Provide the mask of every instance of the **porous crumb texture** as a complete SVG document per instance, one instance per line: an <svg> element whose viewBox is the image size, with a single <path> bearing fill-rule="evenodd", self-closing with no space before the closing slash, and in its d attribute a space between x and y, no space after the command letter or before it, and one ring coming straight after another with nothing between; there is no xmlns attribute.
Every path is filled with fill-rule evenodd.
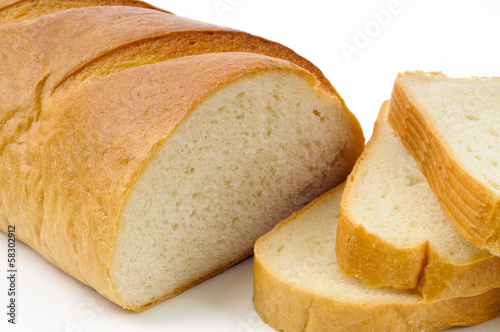
<svg viewBox="0 0 500 332"><path fill-rule="evenodd" d="M499 188L500 169L497 165L500 157L499 138L500 123L496 114L499 106L497 98L500 92L500 80L496 78L451 79L439 73L408 72L398 76L394 88L389 119L408 150L412 153L441 204L443 209L465 237L479 247L488 249L492 254L500 255L500 193Z"/></svg>
<svg viewBox="0 0 500 332"><path fill-rule="evenodd" d="M500 102L497 98L500 94L500 79L451 79L441 75L408 75L403 77L401 81L411 99L415 100L419 107L431 117L431 121L438 131L443 140L447 141L449 145L453 147L453 152L469 172L496 191L500 191L500 118L498 114L500 107Z"/></svg>
<svg viewBox="0 0 500 332"><path fill-rule="evenodd" d="M413 157L406 149L386 118L390 104L386 101L382 107L374 129L374 134L358 161L347 182L347 186L343 197L336 248L339 264L343 272L360 277L365 282L371 286L390 286L402 289L418 288L426 301L453 297L477 295L487 290L500 286L500 259L479 248L464 238L444 212Z"/></svg>
<svg viewBox="0 0 500 332"><path fill-rule="evenodd" d="M358 278L346 276L339 270L334 251L330 249L335 245L335 231L343 187L339 186L316 200L278 225L270 232L258 240L255 247L254 288L253 301L257 312L264 322L277 330L287 332L303 331L307 332L328 331L437 331L454 325L470 325L482 322L499 314L500 293L499 289L494 289L477 296L458 298L424 304L419 294L388 288L373 288L365 286Z"/></svg>
<svg viewBox="0 0 500 332"><path fill-rule="evenodd" d="M321 93L300 76L275 71L243 78L220 90L195 108L187 119L180 124L165 144L155 154L132 189L122 213L112 276L117 290L126 302L146 303L209 272L250 254L256 239L274 226L276 222L343 180L349 172L351 160L345 160L343 154L353 148L353 139L348 118L339 102Z"/></svg>

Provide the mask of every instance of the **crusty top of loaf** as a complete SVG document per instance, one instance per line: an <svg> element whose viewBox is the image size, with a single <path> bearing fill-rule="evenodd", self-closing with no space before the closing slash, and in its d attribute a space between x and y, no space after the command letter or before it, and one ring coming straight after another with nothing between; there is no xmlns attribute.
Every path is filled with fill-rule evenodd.
<svg viewBox="0 0 500 332"><path fill-rule="evenodd" d="M320 70L310 62L279 43L274 42L236 30L192 20L150 9L118 6L75 8L42 16L36 19L0 26L0 45L4 50L18 78L23 82L23 73L36 73L38 68L43 65L45 73L33 76L39 81L49 74L44 91L52 93L67 79L89 67L91 72L102 71L104 75L144 64L164 61L176 57L214 52L226 52L235 51L257 53L284 59L303 67L318 77L326 91L334 94L341 100L339 96ZM105 69L107 63L112 63L116 70L110 72ZM89 78L88 72L80 81L87 82ZM12 65L21 62L23 66Z"/></svg>
<svg viewBox="0 0 500 332"><path fill-rule="evenodd" d="M167 13L171 13L170 12L157 8L142 1L134 0L56 0L0 0L0 25L33 19L48 14L73 8L100 6L124 6L139 7L153 9Z"/></svg>

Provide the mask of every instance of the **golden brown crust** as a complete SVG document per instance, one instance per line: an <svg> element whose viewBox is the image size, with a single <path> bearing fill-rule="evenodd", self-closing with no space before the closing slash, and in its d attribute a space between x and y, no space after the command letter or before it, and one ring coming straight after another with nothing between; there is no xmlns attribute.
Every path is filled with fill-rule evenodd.
<svg viewBox="0 0 500 332"><path fill-rule="evenodd" d="M4 50L5 60L16 68L4 74L14 75L19 81L33 87L47 76L42 94L50 94L68 78L98 61L146 43L152 43L150 48L134 54L135 59L121 59L120 67L127 70L133 66L163 61L180 56L216 52L228 52L232 51L256 53L284 59L304 68L317 76L325 89L341 99L319 69L310 62L284 46L247 33L142 8L124 7L95 7L75 9L43 16L29 23L23 22L1 27L0 45ZM213 44L206 43L200 46L195 43L205 41L208 35ZM25 67L18 68L11 64L22 63ZM159 57L158 53L167 51L169 52ZM170 43L177 43L172 47L168 47Z"/></svg>
<svg viewBox="0 0 500 332"><path fill-rule="evenodd" d="M171 14L170 12L164 10L148 4L142 1L134 0L60 0L56 1L50 0L4 0L0 2L0 25L33 19L48 14L73 8L77 8L99 6L126 6L146 8L160 11Z"/></svg>
<svg viewBox="0 0 500 332"><path fill-rule="evenodd" d="M254 294L253 298L255 309L263 321L275 329L286 332L297 331L431 331L437 331L452 326L464 326L477 324L500 315L500 289L494 289L473 297L456 298L427 304L420 302L380 300L376 301L364 302L362 298L358 301L348 301L327 296L316 291L291 282L276 272L261 252L262 243L266 241L272 241L273 234L279 232L281 228L295 221L296 217L311 209L338 192L339 187L325 194L300 211L294 214L280 223L270 232L259 239L256 244L254 254Z"/></svg>
<svg viewBox="0 0 500 332"><path fill-rule="evenodd" d="M500 258L484 252L468 261L457 262L449 261L433 248L432 244L425 240L413 246L399 247L392 244L379 235L368 232L350 213L350 202L352 195L352 184L356 177L359 169L371 166L366 164L365 158L371 151L371 147L381 134L381 122L386 121L387 114L390 102L386 101L382 106L374 127L373 135L348 178L340 209L337 234L336 250L339 267L344 273L358 277L369 286L389 286L401 289L411 289L417 287L427 302L465 296L473 296L500 286Z"/></svg>
<svg viewBox="0 0 500 332"><path fill-rule="evenodd" d="M418 288L421 293L425 295L424 300L428 302L437 300L446 299L462 296L465 297L479 294L494 288L500 287L500 258L484 252L470 261L457 263L446 260L429 245L427 249L427 253L426 257L427 263L422 271L419 281Z"/></svg>
<svg viewBox="0 0 500 332"><path fill-rule="evenodd" d="M500 198L497 192L492 190L468 172L465 166L461 165L447 142L440 136L439 131L433 123L430 117L404 89L400 82L401 73L396 80L392 94L392 100L389 115L389 119L393 127L400 137L406 148L411 152L440 202L443 209L463 235L479 247L488 249L493 255L500 255ZM442 75L433 73L431 75Z"/></svg>
<svg viewBox="0 0 500 332"><path fill-rule="evenodd" d="M289 61L308 70L317 76L319 80L323 82L323 86L329 93L333 93L338 99L343 101L331 86L321 72L309 62L293 52L274 42L244 33L227 29L227 31L190 27L189 30L183 29L173 30L165 35L140 40L124 45L88 61L80 67L70 72L52 89L51 94L56 95L92 82L110 74L137 66L165 61L174 58L216 52L244 52L255 53L275 57ZM175 17L177 21L185 20L183 18Z"/></svg>
<svg viewBox="0 0 500 332"><path fill-rule="evenodd" d="M359 277L367 285L372 287L389 286L399 289L411 289L417 287L420 276L426 261L426 241L418 246L410 248L401 248L387 242L379 236L368 232L361 224L356 224L345 206L341 208L337 233L336 249L338 264L342 272L348 275Z"/></svg>
<svg viewBox="0 0 500 332"><path fill-rule="evenodd" d="M0 0L0 9L4 9L3 8L22 1L24 0Z"/></svg>
<svg viewBox="0 0 500 332"><path fill-rule="evenodd" d="M47 57L50 65L51 55L55 53L56 59L65 61L60 50L53 48L59 45L66 46L75 60L79 60L80 65L73 68L65 66L66 62L58 63L61 71L70 76L81 71L99 59L111 56L118 50L129 46L133 47L140 43L154 42L163 38L160 42L167 52L153 48L159 43L152 45L153 54L147 52L139 53L139 57L149 63L163 61L180 56L200 54L211 52L224 52L233 51L257 53L284 59L304 68L317 76L326 91L335 95L344 102L320 70L309 61L288 48L278 43L240 31L179 17L157 9L152 12L147 8L151 7L146 4L144 8L132 7L124 8L116 7L84 8L69 10L61 13L53 12L48 18L40 17L41 22L37 22L37 29L33 28L31 32L17 31L24 26L21 22L2 33L13 43L14 38L35 40L30 46L33 50L30 55L36 59ZM92 3L115 2L111 0L93 0L89 2L74 0L74 7L85 7ZM214 42L200 45L196 35L202 32L210 35ZM166 35L185 32L179 39L181 43L173 35L171 41ZM15 51L15 47L8 43L4 45L7 49ZM121 71L130 67L126 65L120 65ZM117 0L127 3L135 3L135 1ZM69 42L74 37L74 46ZM38 38L32 38L37 35L34 31L38 31ZM53 86L60 86L61 81ZM56 75L55 79L63 79ZM50 1L46 6L50 7ZM0 8L0 20L2 12ZM126 63L131 61L127 58ZM16 56L16 52L11 52Z"/></svg>

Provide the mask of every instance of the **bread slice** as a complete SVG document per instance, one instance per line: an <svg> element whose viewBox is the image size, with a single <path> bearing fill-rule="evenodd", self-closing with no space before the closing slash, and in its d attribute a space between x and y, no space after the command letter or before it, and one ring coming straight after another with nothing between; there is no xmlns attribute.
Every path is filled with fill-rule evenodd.
<svg viewBox="0 0 500 332"><path fill-rule="evenodd" d="M312 74L286 61L255 54L228 52L185 57L133 68L110 75L63 96L44 100L40 117L23 136L26 144L7 144L8 154L2 155L3 176L23 185L28 193L29 206L12 199L17 191L11 187L4 189L6 201L2 201L2 230L9 224L17 224L16 237L31 246L55 265L125 308L141 311L162 300L176 295L250 255L255 241L279 221L311 200L344 180L361 152L364 142L359 123L337 98L325 92ZM13 160L8 158L26 158L30 169L7 167Z"/></svg>
<svg viewBox="0 0 500 332"><path fill-rule="evenodd" d="M255 307L262 320L277 330L288 332L297 331L356 331L436 331L450 326L475 324L500 315L500 289L494 289L476 296L457 298L425 304L419 295L410 291L403 291L390 288L371 288L364 285L359 279L345 275L339 270L334 252L331 248L335 247L335 233L343 186L339 187L325 194L277 225L273 230L259 239L255 247L254 290L253 298Z"/></svg>
<svg viewBox="0 0 500 332"><path fill-rule="evenodd" d="M157 8L142 1L134 0L56 0L0 0L0 25L18 22L24 20L30 20L48 14L73 8L77 8L99 6L124 6L139 7L153 9L167 13L167 11Z"/></svg>
<svg viewBox="0 0 500 332"><path fill-rule="evenodd" d="M480 248L485 248L495 255L500 255L500 166L500 121L498 116L500 89L500 78L451 79L439 73L408 72L397 76L393 92L389 120L407 148L412 153L445 211L462 234Z"/></svg>
<svg viewBox="0 0 500 332"><path fill-rule="evenodd" d="M339 267L345 273L359 277L369 286L390 286L400 289L411 289L417 287L427 302L463 296L472 296L500 286L500 258L492 255L488 251L479 249L461 235L444 212L411 154L407 151L389 123L387 117L389 102L383 104L374 128L373 135L348 178L340 210L337 235L336 250Z"/></svg>

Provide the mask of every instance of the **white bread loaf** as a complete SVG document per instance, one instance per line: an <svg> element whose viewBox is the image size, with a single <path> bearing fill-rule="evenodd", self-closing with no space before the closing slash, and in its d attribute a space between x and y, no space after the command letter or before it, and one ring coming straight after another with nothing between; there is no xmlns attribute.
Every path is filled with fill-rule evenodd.
<svg viewBox="0 0 500 332"><path fill-rule="evenodd" d="M318 69L285 47L244 33L188 20L149 9L111 6L72 9L41 16L33 20L6 24L0 27L0 57L0 75L9 78L0 82L0 182L8 184L0 188L0 228L6 232L8 225L15 224L17 237L61 269L125 308L141 311L162 300L174 296L251 254L254 241L277 222L315 197L344 180L363 148L364 139L359 124ZM273 57L237 51L264 53ZM289 59L304 68L298 66L279 58Z"/></svg>
<svg viewBox="0 0 500 332"><path fill-rule="evenodd" d="M500 90L500 78L451 79L439 73L408 72L397 76L393 92L389 120L405 145L415 158L444 210L462 234L480 248L485 248L495 255L500 255L500 166L500 124L498 115Z"/></svg>
<svg viewBox="0 0 500 332"><path fill-rule="evenodd" d="M481 250L463 237L443 211L413 157L405 148L389 123L387 117L389 102L383 104L373 131L373 135L348 178L341 205L337 233L336 250L339 267L344 273L357 276L370 286L390 286L402 289L411 289L417 287L426 302L464 296L473 296L500 286L500 259L485 250Z"/></svg>
<svg viewBox="0 0 500 332"><path fill-rule="evenodd" d="M348 332L393 331L437 331L451 326L476 324L500 315L500 289L494 289L477 296L457 298L425 304L417 293L386 288L373 288L365 286L358 278L348 276L342 273L338 267L334 251L337 219L343 188L339 187L325 194L277 225L273 230L259 239L255 247L254 288L254 305L261 319L275 329L286 332L303 331L307 332L336 331Z"/></svg>

